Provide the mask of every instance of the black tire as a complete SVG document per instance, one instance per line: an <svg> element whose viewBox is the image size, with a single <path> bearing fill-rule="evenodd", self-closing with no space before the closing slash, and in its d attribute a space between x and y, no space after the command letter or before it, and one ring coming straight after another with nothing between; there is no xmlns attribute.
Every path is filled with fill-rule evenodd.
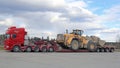
<svg viewBox="0 0 120 68"><path fill-rule="evenodd" d="M42 47L41 50L41 52L47 52L47 48L46 47Z"/></svg>
<svg viewBox="0 0 120 68"><path fill-rule="evenodd" d="M97 47L96 52L101 52L101 50L102 49L98 48Z"/></svg>
<svg viewBox="0 0 120 68"><path fill-rule="evenodd" d="M107 48L106 47L105 52L109 52L109 48Z"/></svg>
<svg viewBox="0 0 120 68"><path fill-rule="evenodd" d="M54 52L54 48L52 47L51 47L47 50L50 52Z"/></svg>
<svg viewBox="0 0 120 68"><path fill-rule="evenodd" d="M28 52L32 52L32 48L31 47L27 47L25 51Z"/></svg>
<svg viewBox="0 0 120 68"><path fill-rule="evenodd" d="M19 46L14 46L12 51L15 52L20 52L21 50Z"/></svg>
<svg viewBox="0 0 120 68"><path fill-rule="evenodd" d="M114 52L114 49L112 48L111 47L110 52Z"/></svg>
<svg viewBox="0 0 120 68"><path fill-rule="evenodd" d="M95 52L97 48L96 44L94 43L95 42L89 41L87 45L87 49L91 52Z"/></svg>
<svg viewBox="0 0 120 68"><path fill-rule="evenodd" d="M103 48L101 48L101 52L105 52L105 49Z"/></svg>
<svg viewBox="0 0 120 68"><path fill-rule="evenodd" d="M79 42L76 40L72 40L71 45L71 49L74 50L78 50L79 48Z"/></svg>
<svg viewBox="0 0 120 68"><path fill-rule="evenodd" d="M34 52L39 52L40 50L38 46L37 45L34 49Z"/></svg>

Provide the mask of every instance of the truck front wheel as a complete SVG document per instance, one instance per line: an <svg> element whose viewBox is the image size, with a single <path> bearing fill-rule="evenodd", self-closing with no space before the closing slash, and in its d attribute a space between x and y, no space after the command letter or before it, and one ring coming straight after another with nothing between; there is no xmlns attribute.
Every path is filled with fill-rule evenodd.
<svg viewBox="0 0 120 68"><path fill-rule="evenodd" d="M19 46L14 46L12 51L15 52L20 52L21 50Z"/></svg>

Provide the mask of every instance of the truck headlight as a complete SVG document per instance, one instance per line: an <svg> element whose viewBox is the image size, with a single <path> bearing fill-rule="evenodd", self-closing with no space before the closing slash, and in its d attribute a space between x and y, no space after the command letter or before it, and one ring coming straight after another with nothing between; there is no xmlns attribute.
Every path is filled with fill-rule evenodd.
<svg viewBox="0 0 120 68"><path fill-rule="evenodd" d="M9 48L9 46L6 46L6 48Z"/></svg>

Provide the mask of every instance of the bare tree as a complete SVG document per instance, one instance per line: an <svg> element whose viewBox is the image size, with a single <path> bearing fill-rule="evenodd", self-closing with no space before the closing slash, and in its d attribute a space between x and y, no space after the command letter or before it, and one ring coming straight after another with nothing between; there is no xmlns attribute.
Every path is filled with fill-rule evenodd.
<svg viewBox="0 0 120 68"><path fill-rule="evenodd" d="M5 36L6 35L2 34L0 36L0 45L3 45L4 44Z"/></svg>

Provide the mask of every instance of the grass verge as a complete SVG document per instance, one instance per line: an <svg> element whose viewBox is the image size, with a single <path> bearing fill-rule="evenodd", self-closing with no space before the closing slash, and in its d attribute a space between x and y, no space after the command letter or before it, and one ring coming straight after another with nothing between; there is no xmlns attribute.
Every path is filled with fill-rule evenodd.
<svg viewBox="0 0 120 68"><path fill-rule="evenodd" d="M0 46L0 50L4 50L3 46Z"/></svg>
<svg viewBox="0 0 120 68"><path fill-rule="evenodd" d="M115 49L115 52L120 52L120 49Z"/></svg>

